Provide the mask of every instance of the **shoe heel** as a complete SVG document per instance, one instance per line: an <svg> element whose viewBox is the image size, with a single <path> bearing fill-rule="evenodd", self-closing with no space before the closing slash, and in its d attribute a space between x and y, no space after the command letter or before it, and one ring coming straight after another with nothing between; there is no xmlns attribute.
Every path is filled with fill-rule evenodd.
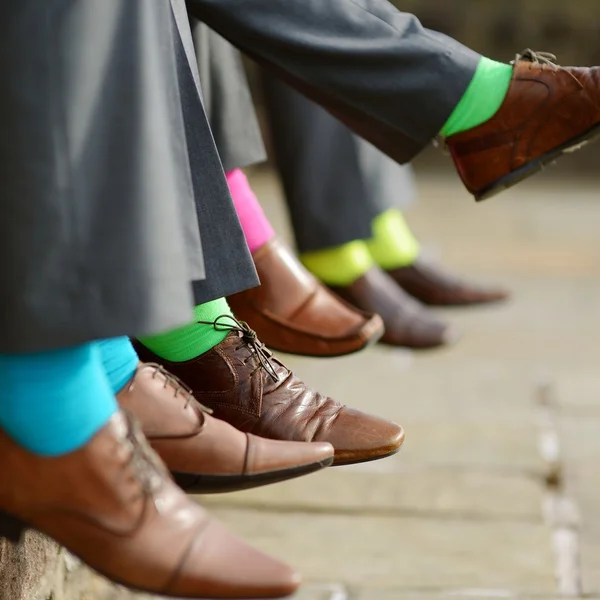
<svg viewBox="0 0 600 600"><path fill-rule="evenodd" d="M6 538L10 541L16 543L20 541L23 534L27 527L25 523L19 519L10 515L4 511L0 511L0 537Z"/></svg>

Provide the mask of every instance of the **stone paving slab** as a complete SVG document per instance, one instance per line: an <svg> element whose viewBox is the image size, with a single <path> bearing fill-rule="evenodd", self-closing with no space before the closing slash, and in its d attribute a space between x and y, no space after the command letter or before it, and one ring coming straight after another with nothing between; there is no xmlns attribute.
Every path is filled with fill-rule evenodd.
<svg viewBox="0 0 600 600"><path fill-rule="evenodd" d="M594 418L600 420L600 369L573 368L566 372L561 372L555 383L555 393L557 402L566 416L588 418Z"/></svg>
<svg viewBox="0 0 600 600"><path fill-rule="evenodd" d="M500 588L522 592L553 593L552 561L547 529L542 524L503 522L486 522L445 518L393 518L335 515L275 514L268 512L213 507L212 512L224 520L232 529L257 546L295 565L308 581L336 581L343 585L374 588L398 588L417 589L430 586L434 580L436 588Z"/></svg>
<svg viewBox="0 0 600 600"><path fill-rule="evenodd" d="M578 506L581 513L584 526L584 533L597 533L600 542L600 481L598 476L600 461L600 416L587 415L574 417L568 414L567 409L566 413L559 413L558 428L562 449L566 481L566 493L574 499Z"/></svg>
<svg viewBox="0 0 600 600"><path fill-rule="evenodd" d="M201 503L207 507L240 506L255 507L282 512L294 511L390 515L415 514L461 516L477 519L494 519L540 521L541 491L538 481L518 474L506 474L482 470L469 470L458 468L402 468L402 461L398 459L399 466L393 476L380 475L378 471L368 472L366 464L354 467L328 469L320 473L281 484L219 497L200 498Z"/></svg>
<svg viewBox="0 0 600 600"><path fill-rule="evenodd" d="M28 600L44 600L48 599L53 600L167 600L161 596L157 596L132 592L118 585L113 584L103 577L96 574L79 562L74 560L71 570L63 568L60 573L62 581L55 581L52 591L47 593L41 589L35 597L28 596ZM334 584L317 584L305 583L297 593L290 597L290 600L346 600L345 592L341 586ZM10 600L3 596L1 600ZM202 600L211 600L206 597Z"/></svg>
<svg viewBox="0 0 600 600"><path fill-rule="evenodd" d="M586 523L583 529L581 537L581 564L583 584L586 595L595 595L600 596L600 528L597 521L591 525Z"/></svg>
<svg viewBox="0 0 600 600"><path fill-rule="evenodd" d="M397 460L380 462L376 467L388 471L405 462L440 465L484 466L491 468L534 471L540 468L534 433L533 412L531 402L532 388L530 376L504 378L492 362L480 367L472 363L474 377L465 377L464 371L449 367L440 368L433 362L430 369L415 362L414 372L409 375L395 372L377 349L363 356L362 362L330 365L317 361L309 362L287 361L291 367L311 385L350 406L384 416L402 424L407 434L406 442ZM331 378L332 368L339 376Z"/></svg>
<svg viewBox="0 0 600 600"><path fill-rule="evenodd" d="M87 571L82 571L78 577L79 581L71 580L69 585L70 595L56 598L56 600L166 600L166 598L131 592L119 586L114 586L104 579ZM347 600L345 593L339 586L332 585L306 584L295 594L289 597L289 600ZM208 597L201 600L210 600Z"/></svg>
<svg viewBox="0 0 600 600"><path fill-rule="evenodd" d="M379 590L375 593L371 590L358 591L350 596L350 600L492 600L496 599L500 600L504 599L511 600L560 600L561 597L548 595L524 595L516 594L510 590L496 589L466 589L448 590L437 592L426 592L399 590ZM597 596L585 596L589 600L596 600Z"/></svg>

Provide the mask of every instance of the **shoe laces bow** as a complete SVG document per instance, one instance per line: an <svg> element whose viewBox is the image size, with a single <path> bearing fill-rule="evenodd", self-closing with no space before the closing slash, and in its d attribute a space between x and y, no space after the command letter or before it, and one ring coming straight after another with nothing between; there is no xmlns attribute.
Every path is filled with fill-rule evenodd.
<svg viewBox="0 0 600 600"><path fill-rule="evenodd" d="M242 342L235 350L239 350L243 345L249 349L251 356L255 356L258 360L258 368L262 368L272 379L275 382L279 381L279 377L275 368L271 360L274 354L259 340L255 331L250 328L246 322L240 321L232 315L224 314L216 318L213 322L199 321L199 323L211 325L218 331L226 331L235 332L240 335Z"/></svg>
<svg viewBox="0 0 600 600"><path fill-rule="evenodd" d="M519 53L517 53L515 59L511 63L513 65L520 61L542 64L542 65L557 66L557 56L549 52L537 51L528 48Z"/></svg>

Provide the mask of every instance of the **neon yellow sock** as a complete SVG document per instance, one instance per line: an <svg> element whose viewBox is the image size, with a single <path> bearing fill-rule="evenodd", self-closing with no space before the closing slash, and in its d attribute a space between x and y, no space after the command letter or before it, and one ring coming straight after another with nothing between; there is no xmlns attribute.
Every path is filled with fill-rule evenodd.
<svg viewBox="0 0 600 600"><path fill-rule="evenodd" d="M464 94L440 132L442 136L447 137L462 132L480 125L494 116L499 109L503 102L511 82L514 67L508 64L500 63L482 56L472 80Z"/></svg>
<svg viewBox="0 0 600 600"><path fill-rule="evenodd" d="M151 351L164 359L175 362L182 362L193 359L206 352L224 340L228 333L222 329L217 329L212 325L197 322L199 321L214 322L220 315L233 315L225 299L221 298L216 300L196 306L194 310L195 321L166 333L140 338L140 342Z"/></svg>
<svg viewBox="0 0 600 600"><path fill-rule="evenodd" d="M375 218L372 223L373 238L367 242L368 248L374 261L384 270L390 270L411 265L416 259L420 250L420 245L412 233L401 212L396 209L389 209Z"/></svg>
<svg viewBox="0 0 600 600"><path fill-rule="evenodd" d="M302 254L300 259L309 271L326 284L334 286L345 286L350 285L375 265L366 243L360 239L340 246Z"/></svg>

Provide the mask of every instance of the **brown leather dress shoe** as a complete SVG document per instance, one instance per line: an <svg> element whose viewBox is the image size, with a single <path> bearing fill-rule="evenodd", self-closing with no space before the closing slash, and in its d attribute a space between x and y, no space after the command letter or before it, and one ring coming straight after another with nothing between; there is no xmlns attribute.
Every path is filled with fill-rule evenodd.
<svg viewBox="0 0 600 600"><path fill-rule="evenodd" d="M334 295L310 273L305 268L286 245L274 238L252 255L262 285L227 298L232 309L240 320L247 322L269 348L293 354L323 357L341 356L356 352L377 341L383 333L383 324L379 316L356 309Z"/></svg>
<svg viewBox="0 0 600 600"><path fill-rule="evenodd" d="M161 359L136 341L136 348L141 360L160 363L191 387L196 398L214 411L214 416L228 422L239 430L270 439L309 442L322 441L331 443L335 450L334 465L357 463L390 456L398 451L404 439L403 429L397 424L348 408L309 388L267 350L245 323L234 322L230 327L232 331L225 340L196 359L180 363L175 363ZM220 328L225 326L223 320L216 320Z"/></svg>
<svg viewBox="0 0 600 600"><path fill-rule="evenodd" d="M202 494L227 492L251 488L278 482L314 472L332 464L334 448L326 442L305 443L270 440L241 432L225 422L210 416L211 410L198 403L185 385L159 364L140 364L134 379L117 395L120 406L132 412L140 422L143 433L170 470L176 481L186 492Z"/></svg>
<svg viewBox="0 0 600 600"><path fill-rule="evenodd" d="M509 295L507 291L497 288L484 288L461 280L420 256L412 265L388 271L388 273L404 291L425 304L432 306L457 306L496 303L507 299Z"/></svg>
<svg viewBox="0 0 600 600"><path fill-rule="evenodd" d="M333 287L332 290L351 303L367 311L375 311L383 317L385 332L380 342L388 345L418 349L434 348L452 343L458 339L456 331L448 325L437 319L433 314L402 290L389 275L375 266L350 286L342 287Z"/></svg>
<svg viewBox="0 0 600 600"><path fill-rule="evenodd" d="M285 565L253 549L231 534L174 484L160 460L148 446L142 434L125 415L119 413L81 449L57 458L41 457L28 453L0 431L0 454L2 458L2 476L0 480L0 508L3 512L4 533L18 540L22 527L30 526L51 537L101 574L115 582L139 591L182 598L276 598L292 594L300 583L297 574Z"/></svg>
<svg viewBox="0 0 600 600"><path fill-rule="evenodd" d="M600 67L584 68L556 66L554 55L526 50L515 60L513 78L506 97L498 112L488 121L472 129L447 138L446 142L461 178L467 189L479 200L486 199L534 174L544 166L565 154L573 151L600 135Z"/></svg>

